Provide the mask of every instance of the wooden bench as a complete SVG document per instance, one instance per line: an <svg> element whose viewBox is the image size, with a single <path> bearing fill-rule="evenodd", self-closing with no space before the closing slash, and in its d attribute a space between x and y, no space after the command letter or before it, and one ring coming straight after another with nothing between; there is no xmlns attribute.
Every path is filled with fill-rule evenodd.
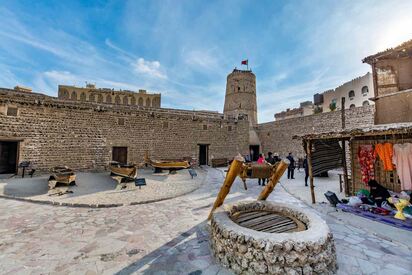
<svg viewBox="0 0 412 275"><path fill-rule="evenodd" d="M224 167L228 165L228 159L226 158L215 158L211 160L212 164L212 167Z"/></svg>

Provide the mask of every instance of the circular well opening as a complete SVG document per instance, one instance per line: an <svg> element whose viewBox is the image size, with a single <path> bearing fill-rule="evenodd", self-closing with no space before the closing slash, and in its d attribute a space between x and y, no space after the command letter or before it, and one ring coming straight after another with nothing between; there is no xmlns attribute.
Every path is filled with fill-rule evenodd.
<svg viewBox="0 0 412 275"><path fill-rule="evenodd" d="M243 227L254 230L269 233L289 233L302 231L307 230L307 225L295 217L278 212L262 210L254 210L252 211L239 211L232 214L231 217L232 221Z"/></svg>

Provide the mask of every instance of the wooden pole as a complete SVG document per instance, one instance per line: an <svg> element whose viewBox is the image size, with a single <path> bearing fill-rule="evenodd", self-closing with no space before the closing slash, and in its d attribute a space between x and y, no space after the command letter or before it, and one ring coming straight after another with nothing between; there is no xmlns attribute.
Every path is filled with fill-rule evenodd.
<svg viewBox="0 0 412 275"><path fill-rule="evenodd" d="M342 129L345 129L346 125L345 124L345 97L342 97L341 100L341 115Z"/></svg>
<svg viewBox="0 0 412 275"><path fill-rule="evenodd" d="M280 162L273 168L274 170L269 182L262 191L258 197L258 200L266 200L267 198L271 193L288 167L289 164L285 161L283 160Z"/></svg>
<svg viewBox="0 0 412 275"><path fill-rule="evenodd" d="M223 204L224 200L229 192L232 185L237 176L240 174L244 161L242 157L240 156L235 157L235 158L230 166L229 171L228 171L223 184L217 196L211 211L208 217L208 220L210 220L212 216L214 210Z"/></svg>
<svg viewBox="0 0 412 275"><path fill-rule="evenodd" d="M344 181L345 195L348 196L348 176L347 162L346 155L346 145L345 140L342 140L342 157L343 171Z"/></svg>
<svg viewBox="0 0 412 275"><path fill-rule="evenodd" d="M312 204L315 204L316 202L315 198L314 185L313 175L312 166L312 145L311 140L307 140L307 147L306 149L307 153L308 169L310 180L310 188L311 194Z"/></svg>

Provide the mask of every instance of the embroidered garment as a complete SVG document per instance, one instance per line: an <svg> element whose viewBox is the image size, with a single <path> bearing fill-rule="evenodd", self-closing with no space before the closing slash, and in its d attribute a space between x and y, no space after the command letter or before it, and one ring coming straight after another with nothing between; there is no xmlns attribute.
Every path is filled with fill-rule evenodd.
<svg viewBox="0 0 412 275"><path fill-rule="evenodd" d="M396 168L401 184L402 190L412 190L412 143L407 143L403 144L395 144L393 147L394 151L393 152L393 162L396 166Z"/></svg>
<svg viewBox="0 0 412 275"><path fill-rule="evenodd" d="M362 178L362 183L367 184L369 180L373 180L374 178L374 165L375 157L374 150L372 145L360 145L358 151L358 158L361 170Z"/></svg>
<svg viewBox="0 0 412 275"><path fill-rule="evenodd" d="M385 143L381 144L376 144L375 147L375 158L377 154L383 163L384 169L386 171L393 171L394 169L393 162L392 164L393 158L393 144L389 143Z"/></svg>

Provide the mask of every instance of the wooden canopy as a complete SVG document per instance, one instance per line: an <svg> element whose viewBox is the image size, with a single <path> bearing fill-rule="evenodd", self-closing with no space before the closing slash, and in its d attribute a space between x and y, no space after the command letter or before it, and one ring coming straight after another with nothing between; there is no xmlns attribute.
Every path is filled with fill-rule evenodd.
<svg viewBox="0 0 412 275"><path fill-rule="evenodd" d="M396 123L392 124L388 124L376 125L370 127L358 128L348 130L344 130L339 132L334 132L314 133L298 136L293 136L293 139L300 139L304 141L313 140L323 140L330 139L345 140L349 140L354 138L367 137L379 136L404 135L412 134L412 123Z"/></svg>
<svg viewBox="0 0 412 275"><path fill-rule="evenodd" d="M339 132L334 132L316 133L299 136L294 136L293 139L302 139L303 145L308 157L308 167L310 179L310 187L312 200L312 204L316 202L314 189L312 167L312 160L311 156L312 152L312 146L314 141L323 140L329 140L334 139L342 142L343 166L343 177L346 195L349 195L349 183L346 153L346 142L349 141L351 156L352 181L353 189L354 187L355 174L359 174L357 170L355 170L355 161L358 143L375 142L375 143L384 140L390 140L394 142L402 141L412 139L412 123L397 123L393 124L376 125L369 127L347 130L343 130ZM396 176L391 176L392 187L395 181L396 183ZM382 176L383 180L389 177Z"/></svg>
<svg viewBox="0 0 412 275"><path fill-rule="evenodd" d="M412 39L411 39L394 48L391 48L386 50L367 57L362 60L363 63L367 63L371 65L374 63L379 60L390 59L394 59L406 57L412 57Z"/></svg>

